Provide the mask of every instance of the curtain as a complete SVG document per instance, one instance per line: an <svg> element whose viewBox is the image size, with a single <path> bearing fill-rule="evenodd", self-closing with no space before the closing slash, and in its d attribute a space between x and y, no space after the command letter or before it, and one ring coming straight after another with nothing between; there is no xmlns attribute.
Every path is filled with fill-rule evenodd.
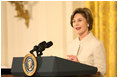
<svg viewBox="0 0 118 78"><path fill-rule="evenodd" d="M100 40L103 42L105 49L106 53L106 57L107 71L105 75L105 77L116 77L117 75L117 1L85 1L85 7L89 8L91 11L93 15L94 23L93 22L93 27L92 31L95 36Z"/></svg>

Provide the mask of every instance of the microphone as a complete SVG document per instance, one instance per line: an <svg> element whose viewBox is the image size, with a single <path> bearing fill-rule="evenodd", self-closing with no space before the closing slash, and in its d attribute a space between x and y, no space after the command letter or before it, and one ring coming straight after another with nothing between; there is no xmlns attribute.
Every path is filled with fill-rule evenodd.
<svg viewBox="0 0 118 78"><path fill-rule="evenodd" d="M44 54L42 52L47 48L51 47L53 45L52 41L50 41L46 43L46 41L44 41L38 44L38 47L36 44L34 47L30 52L32 55L35 50L37 52L37 56ZM39 53L40 51L40 55Z"/></svg>
<svg viewBox="0 0 118 78"><path fill-rule="evenodd" d="M49 41L48 44L47 42L45 47L48 48L52 46L53 45L52 41Z"/></svg>

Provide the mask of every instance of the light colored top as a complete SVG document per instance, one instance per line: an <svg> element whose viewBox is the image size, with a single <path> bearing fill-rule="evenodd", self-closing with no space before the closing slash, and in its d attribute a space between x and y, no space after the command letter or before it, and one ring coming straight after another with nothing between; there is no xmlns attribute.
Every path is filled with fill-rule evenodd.
<svg viewBox="0 0 118 78"><path fill-rule="evenodd" d="M97 67L98 68L98 72L100 72L101 76L105 76L104 75L106 72L106 59L104 46L102 42L93 36L92 32L91 32L80 41L79 38L77 38L71 42L67 49L67 55L76 55L80 63L81 63Z"/></svg>

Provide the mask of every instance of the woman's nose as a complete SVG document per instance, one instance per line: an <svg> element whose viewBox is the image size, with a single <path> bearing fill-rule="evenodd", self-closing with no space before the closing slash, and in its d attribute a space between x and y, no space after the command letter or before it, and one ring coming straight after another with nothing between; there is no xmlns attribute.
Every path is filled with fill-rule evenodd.
<svg viewBox="0 0 118 78"><path fill-rule="evenodd" d="M75 26L78 26L79 25L78 22L75 22Z"/></svg>

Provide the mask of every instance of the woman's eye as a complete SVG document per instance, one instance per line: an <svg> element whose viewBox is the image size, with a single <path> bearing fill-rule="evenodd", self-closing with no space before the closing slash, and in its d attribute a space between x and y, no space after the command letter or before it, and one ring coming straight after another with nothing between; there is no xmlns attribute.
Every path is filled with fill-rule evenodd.
<svg viewBox="0 0 118 78"><path fill-rule="evenodd" d="M82 21L80 18L78 21Z"/></svg>

